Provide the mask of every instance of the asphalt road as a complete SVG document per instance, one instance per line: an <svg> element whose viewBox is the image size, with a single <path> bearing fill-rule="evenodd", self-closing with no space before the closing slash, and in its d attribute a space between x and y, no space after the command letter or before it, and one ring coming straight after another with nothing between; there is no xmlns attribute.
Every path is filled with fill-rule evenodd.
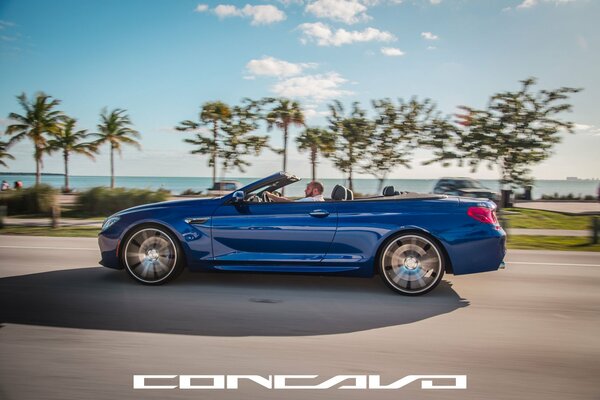
<svg viewBox="0 0 600 400"><path fill-rule="evenodd" d="M0 373L0 399L313 399L600 399L600 253L511 251L504 271L457 277L449 276L433 293L417 298L398 296L387 289L377 276L372 279L252 274L184 273L177 281L157 288L135 284L123 272L97 267L98 254L94 239L13 237L0 236ZM423 390L417 382L398 390L270 390L245 382L236 390L132 390L132 374L188 374L319 375L322 380L340 374L379 374L385 384L409 374L467 374L467 390Z"/></svg>

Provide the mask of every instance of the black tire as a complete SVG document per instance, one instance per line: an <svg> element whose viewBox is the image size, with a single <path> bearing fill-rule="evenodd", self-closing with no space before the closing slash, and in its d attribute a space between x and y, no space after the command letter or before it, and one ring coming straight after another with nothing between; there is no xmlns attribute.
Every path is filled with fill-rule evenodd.
<svg viewBox="0 0 600 400"><path fill-rule="evenodd" d="M389 240L382 246L378 262L379 273L385 284L397 293L408 296L416 296L425 294L432 290L440 283L445 271L445 261L444 254L437 242L426 234L411 232L398 234Z"/></svg>
<svg viewBox="0 0 600 400"><path fill-rule="evenodd" d="M184 258L177 238L165 228L159 225L145 224L135 228L129 233L123 243L121 255L121 261L130 276L139 282L148 285L161 285L175 278L182 272L184 265Z"/></svg>

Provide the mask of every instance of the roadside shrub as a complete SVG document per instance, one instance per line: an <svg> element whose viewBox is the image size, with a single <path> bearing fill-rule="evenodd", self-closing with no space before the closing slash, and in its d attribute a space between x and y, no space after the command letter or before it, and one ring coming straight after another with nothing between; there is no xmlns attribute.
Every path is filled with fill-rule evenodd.
<svg viewBox="0 0 600 400"><path fill-rule="evenodd" d="M0 204L7 206L7 211L8 215L20 215L24 214L31 215L51 215L52 209L57 203L57 190L48 185L41 184L29 188L11 191L8 193L3 193L0 197Z"/></svg>
<svg viewBox="0 0 600 400"><path fill-rule="evenodd" d="M180 195L186 196L184 195L200 195L202 194L202 190L198 191L194 191L193 189L187 189L180 193Z"/></svg>
<svg viewBox="0 0 600 400"><path fill-rule="evenodd" d="M139 189L130 189L120 188L112 189L104 187L95 187L80 194L78 200L78 208L80 212L96 215L109 215L124 209L139 205L164 201L168 199L169 195L169 191L163 190L154 191Z"/></svg>
<svg viewBox="0 0 600 400"><path fill-rule="evenodd" d="M554 195L545 195L547 194L542 195L542 200L593 200L597 199L594 196L590 195L585 195L585 196L581 194L575 195L572 193L570 193L566 195L560 195L557 193L552 194Z"/></svg>

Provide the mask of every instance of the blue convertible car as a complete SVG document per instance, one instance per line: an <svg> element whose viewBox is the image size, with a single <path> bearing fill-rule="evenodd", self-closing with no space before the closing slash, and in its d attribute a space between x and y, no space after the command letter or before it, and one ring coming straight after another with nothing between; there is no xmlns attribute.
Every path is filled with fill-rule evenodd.
<svg viewBox="0 0 600 400"><path fill-rule="evenodd" d="M166 202L139 206L122 211L110 217L104 222L99 238L103 266L126 270L135 280L147 284L162 284L176 277L184 267L194 270L251 271L354 275L368 277L377 273L392 290L405 295L421 295L435 288L446 271L457 275L496 270L503 265L506 235L496 220L494 203L490 201L448 196L398 192L392 187L386 187L382 196L354 199L351 191L339 185L334 188L330 198L322 202L271 202L267 194L298 181L296 176L281 172L257 181L223 197Z"/></svg>

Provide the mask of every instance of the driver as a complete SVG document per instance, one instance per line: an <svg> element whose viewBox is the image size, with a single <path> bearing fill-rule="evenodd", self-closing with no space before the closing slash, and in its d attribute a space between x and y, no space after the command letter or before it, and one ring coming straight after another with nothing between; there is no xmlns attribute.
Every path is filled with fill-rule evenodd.
<svg viewBox="0 0 600 400"><path fill-rule="evenodd" d="M315 202L324 201L323 193L324 189L323 184L317 181L313 181L307 184L305 191L305 197L295 200L297 202ZM289 202L294 201L288 198L284 197L280 197L270 192L266 192L266 196L273 202Z"/></svg>

